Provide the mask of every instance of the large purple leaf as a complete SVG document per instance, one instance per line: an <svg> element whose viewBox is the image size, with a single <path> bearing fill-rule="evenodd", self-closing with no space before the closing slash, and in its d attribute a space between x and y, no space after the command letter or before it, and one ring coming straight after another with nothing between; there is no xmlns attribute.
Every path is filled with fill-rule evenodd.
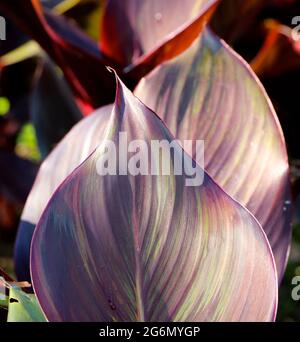
<svg viewBox="0 0 300 342"><path fill-rule="evenodd" d="M251 320L266 321L274 319L277 300L277 277L272 253L264 233L257 221L247 210L229 196L205 173L203 186L186 186L187 175L152 176L148 175L115 175L98 176L97 166L107 160L101 144L61 185L50 200L35 230L31 252L31 269L34 288L41 307L49 321L247 321ZM104 136L119 144L119 132L127 132L128 141L140 139L150 146L150 141L164 139L169 142L174 139L161 120L135 97L118 81L116 100ZM177 142L171 160L172 165L177 155L183 152ZM86 120L87 129L95 131L95 127L89 125ZM191 158L184 152L185 159L192 163ZM199 166L195 165L197 172L202 172ZM159 159L154 159L158 166Z"/></svg>
<svg viewBox="0 0 300 342"><path fill-rule="evenodd" d="M190 49L175 59L160 66L140 82L135 93L145 104L159 114L173 134L180 139L205 139L205 167L209 174L233 197L245 205L257 218L266 232L273 250L280 280L284 272L287 259L291 234L290 196L288 176L288 160L282 131L271 103L259 81L246 63L223 42L209 31L205 31L202 38L197 40Z"/></svg>
<svg viewBox="0 0 300 342"><path fill-rule="evenodd" d="M107 4L102 22L101 31L100 48L106 55L123 67L129 66L125 71L130 71L130 75L136 78L141 77L160 63L173 57L179 54L189 46L200 33L214 11L219 0L142 0L125 0L121 1L117 0L109 0Z"/></svg>

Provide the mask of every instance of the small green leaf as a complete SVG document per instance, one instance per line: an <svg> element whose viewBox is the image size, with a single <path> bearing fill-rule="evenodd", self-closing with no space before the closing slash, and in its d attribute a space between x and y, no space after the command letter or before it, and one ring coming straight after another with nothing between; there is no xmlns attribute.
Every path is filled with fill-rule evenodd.
<svg viewBox="0 0 300 342"><path fill-rule="evenodd" d="M10 289L10 293L8 307L8 313L7 322L46 322L45 316L42 312L38 302L34 294L28 294L24 292L18 287L13 287Z"/></svg>

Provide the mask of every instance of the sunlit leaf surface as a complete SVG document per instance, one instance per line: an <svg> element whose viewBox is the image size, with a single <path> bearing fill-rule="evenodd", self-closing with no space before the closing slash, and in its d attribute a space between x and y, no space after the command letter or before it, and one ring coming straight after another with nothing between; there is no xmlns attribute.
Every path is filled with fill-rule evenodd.
<svg viewBox="0 0 300 342"><path fill-rule="evenodd" d="M229 196L206 174L202 186L186 186L187 175L136 175L112 175L100 176L97 172L98 164L107 160L101 144L60 186L50 201L37 226L32 243L31 266L34 289L45 314L50 321L254 321L266 321L274 319L277 302L277 279L274 261L268 242L259 224L247 210ZM119 144L119 132L127 132L129 141L140 139L149 144L152 139L170 141L174 139L162 121L136 98L118 81L117 97L103 136ZM175 156L183 152L187 161L193 162L176 142L171 160L173 165ZM89 126L89 121L85 120L87 130L96 131L96 126ZM159 159L154 159L155 165L159 165ZM196 165L197 172L203 171ZM68 137L72 141L71 132Z"/></svg>
<svg viewBox="0 0 300 342"><path fill-rule="evenodd" d="M271 103L262 86L248 65L222 41L208 31L205 31L202 38L197 40L191 48L177 58L160 66L142 80L134 93L161 117L174 135L180 139L203 139L205 143L205 166L208 173L233 197L245 205L260 222L268 237L274 253L280 280L283 275L287 259L291 235L291 208L288 174L288 160L282 131Z"/></svg>

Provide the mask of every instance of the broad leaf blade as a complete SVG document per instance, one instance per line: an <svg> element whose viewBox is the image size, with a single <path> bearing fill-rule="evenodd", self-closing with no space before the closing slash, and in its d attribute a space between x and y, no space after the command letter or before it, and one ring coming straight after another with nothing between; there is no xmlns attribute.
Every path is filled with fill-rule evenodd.
<svg viewBox="0 0 300 342"><path fill-rule="evenodd" d="M179 57L159 67L141 81L134 93L148 106L160 115L177 139L205 139L205 167L208 172L228 193L247 207L260 222L268 237L274 253L280 280L284 272L289 249L291 234L290 192L288 176L289 172L288 161L284 139L278 120L269 99L257 78L246 63L223 42L207 30L201 39L195 42L191 48Z"/></svg>
<svg viewBox="0 0 300 342"><path fill-rule="evenodd" d="M187 175L175 176L130 176L99 176L96 171L98 163L105 159L101 146L66 179L52 197L37 226L32 243L31 266L34 288L43 310L50 321L223 321L272 320L276 311L277 295L277 280L274 260L265 235L255 218L243 207L231 198L205 174L203 186L186 186ZM141 139L149 145L153 139L170 141L174 139L160 119L119 83L116 100L105 135L118 145L120 132L128 133L128 140ZM176 142L174 156L183 151ZM191 158L184 152L185 158L191 162Z"/></svg>

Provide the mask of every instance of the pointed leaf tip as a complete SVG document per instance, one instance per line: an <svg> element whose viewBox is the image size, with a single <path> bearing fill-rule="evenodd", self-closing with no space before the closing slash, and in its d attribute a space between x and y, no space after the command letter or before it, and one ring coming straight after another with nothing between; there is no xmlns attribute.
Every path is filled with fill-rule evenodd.
<svg viewBox="0 0 300 342"><path fill-rule="evenodd" d="M205 174L203 186L189 187L185 185L186 175L113 175L99 176L96 166L104 157L100 146L62 183L49 202L37 226L32 243L31 258L31 268L34 288L43 310L50 321L265 321L274 320L277 304L277 280L274 260L266 237L257 221L247 210L229 196ZM170 141L174 139L161 120L135 97L119 82L120 90L116 101L122 102L122 106L116 104L111 112L105 131L112 141L119 142L119 132L127 132L128 141L143 140L148 144L154 139ZM83 120L78 126L86 138L94 128L91 121ZM179 144L175 144L175 155L182 150ZM64 141L65 145L73 139L71 135ZM170 159L174 164L174 156Z"/></svg>

